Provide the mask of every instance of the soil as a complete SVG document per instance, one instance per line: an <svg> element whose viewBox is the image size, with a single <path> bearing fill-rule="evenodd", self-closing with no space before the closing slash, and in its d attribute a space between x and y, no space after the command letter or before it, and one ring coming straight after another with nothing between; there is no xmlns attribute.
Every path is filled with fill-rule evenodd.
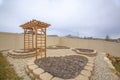
<svg viewBox="0 0 120 80"><path fill-rule="evenodd" d="M94 50L90 49L76 49L79 50L81 52L94 52Z"/></svg>
<svg viewBox="0 0 120 80"><path fill-rule="evenodd" d="M47 49L71 49L69 47L63 46L48 46Z"/></svg>
<svg viewBox="0 0 120 80"><path fill-rule="evenodd" d="M46 58L38 59L39 60L35 62L39 67L43 69L47 72L51 74L56 77L59 77L65 79L69 79L74 78L80 74L81 70L83 70L84 66L87 64L88 60L86 57L75 55L69 55L71 56L59 57L48 57L45 59Z"/></svg>

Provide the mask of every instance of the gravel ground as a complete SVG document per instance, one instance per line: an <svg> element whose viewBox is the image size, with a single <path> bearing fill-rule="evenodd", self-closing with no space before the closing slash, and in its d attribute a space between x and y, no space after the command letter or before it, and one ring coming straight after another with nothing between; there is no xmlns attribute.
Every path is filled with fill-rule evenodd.
<svg viewBox="0 0 120 80"><path fill-rule="evenodd" d="M92 75L91 80L120 80L120 78L117 77L119 76L117 76L112 72L111 71L108 67L109 67L107 63L108 62L105 62L104 58L104 54L98 53L98 54L95 59L95 67L93 73L93 77Z"/></svg>
<svg viewBox="0 0 120 80"><path fill-rule="evenodd" d="M87 64L88 60L86 57L75 55L70 55L72 56L58 57L49 57L45 59L46 58L39 59L36 63L39 67L45 70L45 71L50 73L54 76L59 77L65 79L75 78L76 77L80 74L81 70L83 70L84 66Z"/></svg>

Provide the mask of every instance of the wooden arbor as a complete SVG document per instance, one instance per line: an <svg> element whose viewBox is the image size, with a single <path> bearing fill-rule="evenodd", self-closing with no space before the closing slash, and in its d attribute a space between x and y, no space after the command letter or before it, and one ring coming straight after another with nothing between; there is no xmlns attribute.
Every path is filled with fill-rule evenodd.
<svg viewBox="0 0 120 80"><path fill-rule="evenodd" d="M38 54L39 52L42 59L42 55L44 52L44 56L46 59L46 28L50 26L50 24L49 24L35 20L31 20L33 21L30 21L20 26L21 27L24 29L24 52L25 52L30 49L34 50L34 47L36 51L36 61L38 58ZM35 37L34 35L35 33ZM35 44L35 47L34 46Z"/></svg>

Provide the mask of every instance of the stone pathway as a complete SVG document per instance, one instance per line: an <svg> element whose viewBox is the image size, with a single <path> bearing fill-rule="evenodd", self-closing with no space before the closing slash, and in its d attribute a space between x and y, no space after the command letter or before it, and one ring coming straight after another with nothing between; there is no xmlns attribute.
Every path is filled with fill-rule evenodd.
<svg viewBox="0 0 120 80"><path fill-rule="evenodd" d="M6 57L9 62L10 62L11 66L13 66L13 67L18 75L21 79L22 80L31 80L29 76L26 74L25 69L26 63L32 58L19 59L14 58L7 56L7 51L3 52L2 52L5 57Z"/></svg>
<svg viewBox="0 0 120 80"><path fill-rule="evenodd" d="M120 80L116 75L112 72L111 71L109 68L109 66L105 60L104 59L105 54L99 53L98 54L95 59L95 65L93 73L93 77L92 75L91 80Z"/></svg>
<svg viewBox="0 0 120 80"><path fill-rule="evenodd" d="M99 52L95 59L95 65L94 70L92 76L90 80L120 80L113 72L112 73L108 67L110 66L106 63L108 62L105 62L104 58L104 54L100 53ZM6 51L2 53L4 54L4 55L8 60L15 70L17 72L18 76L19 76L23 79L21 80L31 80L29 76L26 74L25 69L26 63L27 63L32 59L35 57L30 58L20 59L10 58L12 57L7 56L7 52ZM69 49L70 50L55 50L51 51L53 50L48 50L49 54L48 52L48 56L55 56L53 55L59 56L57 55L62 56L63 54L66 55L72 55L76 53L72 53L73 51Z"/></svg>

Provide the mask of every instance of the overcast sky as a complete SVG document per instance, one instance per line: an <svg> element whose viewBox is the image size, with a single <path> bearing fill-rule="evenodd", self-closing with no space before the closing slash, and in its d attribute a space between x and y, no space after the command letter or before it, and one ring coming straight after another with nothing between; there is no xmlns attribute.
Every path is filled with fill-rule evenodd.
<svg viewBox="0 0 120 80"><path fill-rule="evenodd" d="M112 38L120 38L120 0L0 0L0 32L7 32L22 33L23 31L19 26L22 24L34 19L51 24L47 31L47 34L50 35L56 34L62 36L70 34L73 35L82 37L86 36L97 37L104 37L107 35L108 35Z"/></svg>

